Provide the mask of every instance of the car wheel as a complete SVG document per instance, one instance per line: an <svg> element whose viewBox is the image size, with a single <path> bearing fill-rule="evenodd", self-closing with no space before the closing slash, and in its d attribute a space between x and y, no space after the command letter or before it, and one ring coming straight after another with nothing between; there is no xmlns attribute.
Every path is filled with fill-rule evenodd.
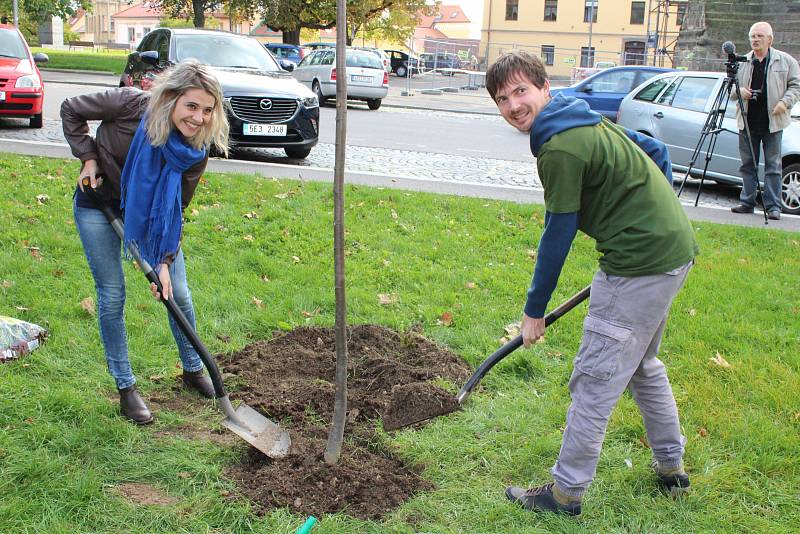
<svg viewBox="0 0 800 534"><path fill-rule="evenodd" d="M368 99L367 102L368 108L371 110L377 110L380 108L382 101L381 99Z"/></svg>
<svg viewBox="0 0 800 534"><path fill-rule="evenodd" d="M399 77L405 77L407 73L407 70L405 66L398 66L396 70L396 75Z"/></svg>
<svg viewBox="0 0 800 534"><path fill-rule="evenodd" d="M325 96L322 94L321 87L318 81L314 81L312 85L312 89L313 91L317 96L319 104L322 105L327 100Z"/></svg>
<svg viewBox="0 0 800 534"><path fill-rule="evenodd" d="M289 158L298 159L304 159L310 154L311 148L305 148L285 147L284 150L286 154Z"/></svg>
<svg viewBox="0 0 800 534"><path fill-rule="evenodd" d="M43 117L42 113L40 113L30 118L29 125L32 128L42 128L43 126Z"/></svg>
<svg viewBox="0 0 800 534"><path fill-rule="evenodd" d="M800 163L794 163L783 167L783 174L781 184L781 198L782 210L784 213L800 215Z"/></svg>

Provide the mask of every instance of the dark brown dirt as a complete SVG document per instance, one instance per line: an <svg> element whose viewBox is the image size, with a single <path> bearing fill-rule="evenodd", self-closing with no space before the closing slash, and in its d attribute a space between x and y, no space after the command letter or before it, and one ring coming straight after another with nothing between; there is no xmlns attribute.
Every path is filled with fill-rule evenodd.
<svg viewBox="0 0 800 534"><path fill-rule="evenodd" d="M390 402L382 417L384 429L391 431L428 420L434 417L447 414L457 410L459 406L455 396L443 389L429 383L418 382L414 383L397 385L393 387Z"/></svg>
<svg viewBox="0 0 800 534"><path fill-rule="evenodd" d="M418 470L403 463L382 446L375 435L376 422L388 405L394 385L428 381L440 377L459 385L469 377L470 369L458 356L413 332L401 334L376 325L362 325L348 329L348 410L344 444L340 460L336 466L325 465L323 458L333 407L334 391L335 346L333 330L313 327L298 329L287 334L277 333L274 339L252 344L237 353L219 356L233 400L240 400L286 427L292 439L290 454L281 460L271 460L251 447L242 463L229 469L227 474L237 482L241 491L258 505L263 512L282 506L306 515L342 512L363 519L378 519L418 492L433 489L433 485L418 476Z"/></svg>

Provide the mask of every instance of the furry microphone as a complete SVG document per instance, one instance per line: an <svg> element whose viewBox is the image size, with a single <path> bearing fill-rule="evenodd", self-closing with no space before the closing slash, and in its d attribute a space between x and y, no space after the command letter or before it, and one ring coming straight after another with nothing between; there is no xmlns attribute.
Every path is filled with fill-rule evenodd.
<svg viewBox="0 0 800 534"><path fill-rule="evenodd" d="M736 48L734 43L730 41L725 41L722 45L722 52L728 56L728 61L731 63L747 61L746 56L740 56L736 55Z"/></svg>

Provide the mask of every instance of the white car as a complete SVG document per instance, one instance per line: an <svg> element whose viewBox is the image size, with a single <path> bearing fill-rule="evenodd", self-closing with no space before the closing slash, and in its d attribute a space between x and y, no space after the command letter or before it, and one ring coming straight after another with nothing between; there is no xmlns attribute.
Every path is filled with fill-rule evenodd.
<svg viewBox="0 0 800 534"><path fill-rule="evenodd" d="M377 110L388 93L389 76L377 55L369 51L348 48L346 52L347 98L351 100L365 100L370 110ZM309 87L316 93L320 103L336 95L336 48L326 48L317 50L305 57L297 66L292 74L300 83Z"/></svg>
<svg viewBox="0 0 800 534"><path fill-rule="evenodd" d="M621 102L617 119L618 124L663 141L668 147L674 170L686 173L717 95L726 76L725 72L707 72L677 71L662 74L652 78L629 93ZM708 166L706 177L721 183L742 184L739 168L741 164L738 146L739 136L735 115L736 109L736 96L732 93L726 107L722 124L723 129L718 133ZM791 110L793 117L789 126L783 131L781 156L782 162L781 205L783 213L800 214L800 120L797 116L798 105ZM699 178L705 165L706 151L712 136L708 134L692 168L692 175ZM764 168L762 155L759 173L763 177Z"/></svg>

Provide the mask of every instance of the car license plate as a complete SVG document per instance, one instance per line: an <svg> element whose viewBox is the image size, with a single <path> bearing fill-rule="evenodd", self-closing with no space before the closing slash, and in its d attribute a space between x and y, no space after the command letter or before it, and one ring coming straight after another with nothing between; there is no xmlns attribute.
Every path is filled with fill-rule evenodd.
<svg viewBox="0 0 800 534"><path fill-rule="evenodd" d="M0 91L0 101L5 101L6 99L6 93Z"/></svg>
<svg viewBox="0 0 800 534"><path fill-rule="evenodd" d="M372 80L372 76L358 75L352 75L351 80L354 82L371 82Z"/></svg>
<svg viewBox="0 0 800 534"><path fill-rule="evenodd" d="M261 124L243 123L243 135L264 136L286 136L287 126L284 124Z"/></svg>

